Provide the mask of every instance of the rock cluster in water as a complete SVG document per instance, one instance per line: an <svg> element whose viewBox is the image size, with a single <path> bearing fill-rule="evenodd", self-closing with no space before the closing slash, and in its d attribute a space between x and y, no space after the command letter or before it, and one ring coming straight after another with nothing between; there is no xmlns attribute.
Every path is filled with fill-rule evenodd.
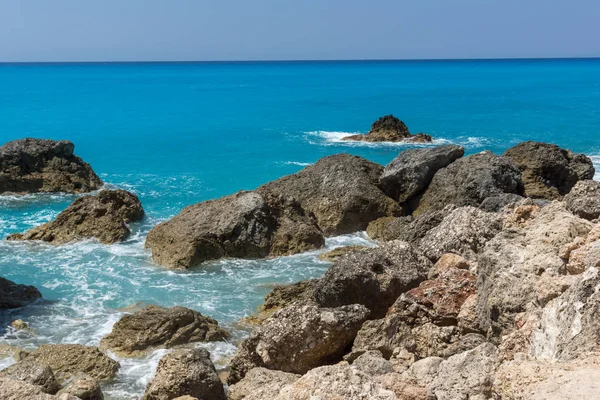
<svg viewBox="0 0 600 400"><path fill-rule="evenodd" d="M349 141L380 142L398 142L421 143L430 143L433 139L430 135L422 133L412 134L409 131L408 127L400 120L392 115L388 115L380 118L372 124L371 130L366 134L362 134L352 135L342 138L342 140Z"/></svg>

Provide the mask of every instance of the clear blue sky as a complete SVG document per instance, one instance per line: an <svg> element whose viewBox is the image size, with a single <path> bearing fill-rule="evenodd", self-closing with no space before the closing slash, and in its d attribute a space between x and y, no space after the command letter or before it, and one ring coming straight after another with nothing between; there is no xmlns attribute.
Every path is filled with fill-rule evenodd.
<svg viewBox="0 0 600 400"><path fill-rule="evenodd" d="M240 60L456 58L552 57L600 57L600 0L159 0L0 0L0 61L75 61Z"/></svg>

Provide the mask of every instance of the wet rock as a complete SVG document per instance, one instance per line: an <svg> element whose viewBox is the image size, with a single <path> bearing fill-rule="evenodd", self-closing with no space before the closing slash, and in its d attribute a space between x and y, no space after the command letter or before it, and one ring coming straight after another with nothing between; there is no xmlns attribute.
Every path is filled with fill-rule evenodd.
<svg viewBox="0 0 600 400"><path fill-rule="evenodd" d="M210 353L205 349L181 349L168 354L160 360L155 375L148 384L144 396L144 400L167 400L186 395L192 396L202 400L225 400L226 398L223 386L210 359Z"/></svg>
<svg viewBox="0 0 600 400"><path fill-rule="evenodd" d="M258 400L262 399L266 400L275 398L283 387L296 381L300 378L300 375L266 369L267 368L252 368L241 381L229 387L228 396L228 400L236 400L249 399L253 398Z"/></svg>
<svg viewBox="0 0 600 400"><path fill-rule="evenodd" d="M384 216L402 216L402 209L394 200L386 196L378 187L383 167L359 157L346 154L339 154L326 157L296 173L266 184L256 190L260 193L272 193L292 196L300 202L303 208L316 216L319 226L327 236L339 235L364 230L371 221Z"/></svg>
<svg viewBox="0 0 600 400"><path fill-rule="evenodd" d="M9 280L0 277L0 309L5 309L20 308L37 300L42 298L41 294L35 287L15 283Z"/></svg>
<svg viewBox="0 0 600 400"><path fill-rule="evenodd" d="M18 319L11 322L10 326L16 330L29 330L29 326L26 322L21 319Z"/></svg>
<svg viewBox="0 0 600 400"><path fill-rule="evenodd" d="M421 200L418 207L415 211L415 215L434 210L441 210L448 205L452 204L460 207L465 206L479 207L486 198L497 196L507 193L522 195L524 190L520 171L512 165L510 161L502 157L497 156L490 152L477 153L457 160L445 168L441 169L436 173Z"/></svg>
<svg viewBox="0 0 600 400"><path fill-rule="evenodd" d="M367 248L366 246L354 245L349 246L339 247L325 253L319 254L319 259L324 261L333 262L337 261L340 258L348 253Z"/></svg>
<svg viewBox="0 0 600 400"><path fill-rule="evenodd" d="M277 311L290 305L296 303L304 303L312 299L315 287L318 281L316 278L311 280L303 281L288 285L276 285L271 292L266 296L263 304L260 308L258 313L247 320L250 322L259 324L263 322L271 316Z"/></svg>
<svg viewBox="0 0 600 400"><path fill-rule="evenodd" d="M59 381L67 380L80 373L85 373L93 378L101 381L110 379L114 377L120 367L120 364L104 354L98 348L74 344L45 344L30 353L26 356L25 360L35 360L50 367L54 372Z"/></svg>
<svg viewBox="0 0 600 400"><path fill-rule="evenodd" d="M101 347L123 355L134 355L158 347L170 348L179 345L197 342L203 342L224 341L230 337L229 333L220 327L217 321L209 317L204 316L198 312L181 306L166 308L150 305L137 312L123 316L113 327L112 332L103 338L101 342Z"/></svg>
<svg viewBox="0 0 600 400"><path fill-rule="evenodd" d="M98 381L84 374L81 374L76 376L68 382L66 384L64 388L60 390L58 394L67 394L82 400L104 400L104 397Z"/></svg>
<svg viewBox="0 0 600 400"><path fill-rule="evenodd" d="M152 250L153 259L160 264L169 268L180 269L190 268L203 262L224 257L255 258L291 254L322 247L324 243L323 237L312 217L293 199L270 195L264 196L256 192L241 191L235 194L214 200L205 201L185 208L175 217L154 227L149 233L146 242L146 247Z"/></svg>
<svg viewBox="0 0 600 400"><path fill-rule="evenodd" d="M23 381L40 387L42 392L49 394L56 394L60 388L60 385L50 367L34 360L23 360L0 371L0 377Z"/></svg>
<svg viewBox="0 0 600 400"><path fill-rule="evenodd" d="M570 192L565 197L566 208L579 217L589 220L595 220L600 218L600 182L589 180L577 182Z"/></svg>
<svg viewBox="0 0 600 400"><path fill-rule="evenodd" d="M74 155L74 144L68 141L58 141L27 138L6 143L0 149L0 193L16 193L55 192L82 193L98 189L103 185L99 177L95 174L91 167L80 158Z"/></svg>
<svg viewBox="0 0 600 400"><path fill-rule="evenodd" d="M314 300L322 307L335 307L352 304L364 304L371 312L370 318L380 318L402 293L418 285L421 281L425 280L431 264L421 253L418 249L405 242L397 241L391 241L383 244L379 247L351 253L338 260L317 283L314 294Z"/></svg>
<svg viewBox="0 0 600 400"><path fill-rule="evenodd" d="M68 394L63 394L56 396L44 393L42 387L18 380L4 377L0 377L0 399L5 400L81 400Z"/></svg>
<svg viewBox="0 0 600 400"><path fill-rule="evenodd" d="M288 372L302 374L316 367L341 360L346 350L352 343L359 329L368 316L369 312L363 305L352 305L336 308L320 308L314 305L308 305L297 304L280 310L253 331L248 339L242 342L236 355L233 359L230 366L231 373L228 381L231 385L242 379L249 370L256 367L263 367Z"/></svg>
<svg viewBox="0 0 600 400"><path fill-rule="evenodd" d="M423 133L419 133L415 135L411 135L406 125L400 120L392 115L388 115L380 118L375 122L373 124L369 133L364 135L362 134L352 135L342 138L342 140L353 141L378 142L396 142L403 141L421 143L427 143L432 142L432 137Z"/></svg>
<svg viewBox="0 0 600 400"><path fill-rule="evenodd" d="M78 198L52 221L32 229L22 234L12 234L6 239L11 240L39 240L56 244L63 244L69 242L94 238L105 244L109 244L125 240L131 232L126 223L140 221L144 215L144 210L137 196L124 190L105 190L95 195L88 195Z"/></svg>
<svg viewBox="0 0 600 400"><path fill-rule="evenodd" d="M464 155L464 150L461 146L449 145L445 145L432 148L412 149L406 150L402 152L386 166L380 180L380 186L386 194L401 203L407 203L425 191L437 171L447 166Z"/></svg>
<svg viewBox="0 0 600 400"><path fill-rule="evenodd" d="M549 199L549 200L558 199L570 192L577 181L593 179L595 172L592 161L586 156L582 154L577 154L552 144L528 141L519 144L507 150L503 155L508 159L521 171L527 197Z"/></svg>

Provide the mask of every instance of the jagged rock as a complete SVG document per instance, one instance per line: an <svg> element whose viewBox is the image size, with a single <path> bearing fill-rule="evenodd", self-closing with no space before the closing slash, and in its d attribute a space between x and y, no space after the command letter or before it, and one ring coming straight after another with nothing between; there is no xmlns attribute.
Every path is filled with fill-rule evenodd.
<svg viewBox="0 0 600 400"><path fill-rule="evenodd" d="M448 166L439 170L435 175L415 211L416 216L426 211L441 210L448 205L452 204L460 207L465 206L479 207L485 199L507 193L522 195L524 189L520 171L506 159L489 152L478 153L457 160Z"/></svg>
<svg viewBox="0 0 600 400"><path fill-rule="evenodd" d="M99 177L93 171L89 165L73 154L74 146L72 142L28 138L9 142L0 147L0 193L10 192L15 193L56 192L81 193L99 189L103 184Z"/></svg>
<svg viewBox="0 0 600 400"><path fill-rule="evenodd" d="M241 191L235 194L214 200L205 201L185 208L175 217L154 227L149 233L146 240L146 247L152 250L153 259L160 264L170 268L181 269L190 268L205 261L226 257L255 258L291 254L322 247L325 241L313 218L293 199L268 195L264 196L256 192Z"/></svg>
<svg viewBox="0 0 600 400"><path fill-rule="evenodd" d="M357 357L351 364L354 367L366 373L374 376L383 375L393 372L393 367L392 363L388 360L384 358L381 352L376 350L371 350L365 352Z"/></svg>
<svg viewBox="0 0 600 400"><path fill-rule="evenodd" d="M19 308L31 303L41 298L42 296L40 292L34 287L15 283L9 280L0 277L0 309L4 309Z"/></svg>
<svg viewBox="0 0 600 400"><path fill-rule="evenodd" d="M273 193L291 196L298 200L305 210L314 213L320 227L327 236L350 233L366 229L369 222L384 216L397 216L402 215L402 209L397 203L383 193L378 186L383 167L359 157L346 154L339 154L326 157L296 173L266 184L256 189L260 193Z"/></svg>
<svg viewBox="0 0 600 400"><path fill-rule="evenodd" d="M408 370L412 364L416 363L416 356L405 348L399 347L394 349L391 356L389 360L392 364L393 370L398 373L402 373Z"/></svg>
<svg viewBox="0 0 600 400"><path fill-rule="evenodd" d="M226 398L223 386L211 361L209 352L205 349L187 349L177 350L164 356L159 362L155 375L148 384L144 396L144 400L167 400L186 395L192 396L202 400L225 400Z"/></svg>
<svg viewBox="0 0 600 400"><path fill-rule="evenodd" d="M499 212L503 211L506 206L512 204L522 201L524 197L516 194L510 193L503 193L496 196L487 197L483 201L479 207L480 210L490 212Z"/></svg>
<svg viewBox="0 0 600 400"><path fill-rule="evenodd" d="M457 254L450 253L446 253L441 255L441 256L431 269L428 276L429 279L434 279L438 277L443 271L454 269L460 269L469 270L470 266L469 262L463 257Z"/></svg>
<svg viewBox="0 0 600 400"><path fill-rule="evenodd" d="M104 354L98 348L74 344L46 344L37 348L26 356L24 360L35 360L50 367L54 372L59 381L66 380L80 373L84 373L96 379L101 381L110 379L114 377L120 367L120 364Z"/></svg>
<svg viewBox="0 0 600 400"><path fill-rule="evenodd" d="M478 299L477 294L473 294L468 297L464 301L457 318L459 328L464 332L473 332L480 331L480 328L478 324L478 318L477 309Z"/></svg>
<svg viewBox="0 0 600 400"><path fill-rule="evenodd" d="M398 240L413 220L412 216L406 216L404 217L382 217L369 223L366 230L368 236L374 240L387 241Z"/></svg>
<svg viewBox="0 0 600 400"><path fill-rule="evenodd" d="M431 136L423 133L419 133L415 135L410 134L408 129L404 123L392 115L388 115L380 118L375 122L373 124L369 133L367 134L360 134L343 137L342 140L351 141L380 142L396 142L403 141L419 143L428 143L433 141Z"/></svg>
<svg viewBox="0 0 600 400"><path fill-rule="evenodd" d="M67 383L64 388L60 390L58 394L68 394L76 397L82 400L103 400L104 398L101 388L97 380L85 374L81 374L76 376Z"/></svg>
<svg viewBox="0 0 600 400"><path fill-rule="evenodd" d="M62 244L74 241L95 238L101 242L107 244L123 241L129 236L131 232L126 223L140 221L144 215L144 210L137 196L124 190L104 190L96 195L88 195L78 198L52 221L32 229L22 234L18 233L9 236L7 240L40 240L54 244Z"/></svg>
<svg viewBox="0 0 600 400"><path fill-rule="evenodd" d="M588 235L584 240L580 237L576 238L573 242L566 245L561 249L560 257L567 262L566 269L568 273L573 275L580 274L589 268L594 267L600 267L600 225L595 225Z"/></svg>
<svg viewBox="0 0 600 400"><path fill-rule="evenodd" d="M442 400L471 399L477 400L492 399L492 387L494 380L494 373L498 363L498 356L496 347L489 343L484 343L476 348L453 356L442 362L439 366L437 375L431 384L428 385L428 392L431 399Z"/></svg>
<svg viewBox="0 0 600 400"><path fill-rule="evenodd" d="M0 371L0 377L13 379L26 382L40 387L42 392L49 394L56 394L60 388L60 385L50 367L34 360L23 360Z"/></svg>
<svg viewBox="0 0 600 400"><path fill-rule="evenodd" d="M445 360L440 357L427 357L417 361L407 370L407 374L413 378L419 386L425 387L433 382L438 372L440 364Z"/></svg>
<svg viewBox="0 0 600 400"><path fill-rule="evenodd" d="M384 243L380 247L353 252L339 259L316 284L314 298L319 305L325 307L334 307L352 304L364 304L371 312L370 318L380 318L402 293L418 285L421 281L425 280L432 263L417 249L406 242L396 241Z"/></svg>
<svg viewBox="0 0 600 400"><path fill-rule="evenodd" d="M592 161L586 155L573 153L569 150L562 149L555 145L545 143L528 141L519 144L507 150L503 155L520 169L527 197L549 199L549 200L558 199L570 192L577 181L593 179L595 172Z"/></svg>
<svg viewBox="0 0 600 400"><path fill-rule="evenodd" d="M55 396L43 392L42 387L26 382L14 379L4 377L0 377L0 398L3 400L82 400L68 394L63 394Z"/></svg>
<svg viewBox="0 0 600 400"><path fill-rule="evenodd" d="M348 253L367 248L366 246L354 245L339 247L325 253L319 254L319 259L324 261L333 262L337 261L340 258Z"/></svg>
<svg viewBox="0 0 600 400"><path fill-rule="evenodd" d="M415 380L411 378L406 374L401 374L395 372L384 375L375 377L375 381L386 389L391 390L396 396L396 400L427 400L427 392L426 388L419 386Z"/></svg>
<svg viewBox="0 0 600 400"><path fill-rule="evenodd" d="M198 312L181 306L167 308L151 305L139 311L123 316L113 327L112 332L103 338L101 342L101 347L123 355L134 355L158 347L170 348L179 345L198 342L224 341L230 337L229 333L220 327L217 321L209 317L204 316Z"/></svg>
<svg viewBox="0 0 600 400"><path fill-rule="evenodd" d="M580 217L589 220L594 220L600 218L600 182L589 180L577 182L570 192L564 198L567 209Z"/></svg>
<svg viewBox="0 0 600 400"><path fill-rule="evenodd" d="M233 384L242 379L249 370L256 367L263 367L288 372L301 374L321 365L341 360L346 350L352 343L358 331L368 316L369 312L365 307L357 304L336 308L322 308L309 304L305 305L297 304L280 310L253 331L248 339L242 342L236 355L231 362L228 383Z"/></svg>
<svg viewBox="0 0 600 400"><path fill-rule="evenodd" d="M296 381L300 378L300 375L278 371L271 370L261 367L250 369L244 378L234 385L229 387L228 396L228 400L240 400L247 399L266 400L275 398L283 387Z"/></svg>
<svg viewBox="0 0 600 400"><path fill-rule="evenodd" d="M399 348L406 349L412 353L416 347L414 335L412 334L410 326L404 323L398 315L392 315L385 318L366 321L358 332L354 341L351 355L355 357L367 351L377 351L381 352L385 359L390 359L394 351Z"/></svg>
<svg viewBox="0 0 600 400"><path fill-rule="evenodd" d="M454 209L454 206L450 206L441 211L435 211L427 212L415 217L411 216L401 217L383 217L372 222L367 228L367 233L371 239L383 241L400 240L405 241L414 245L418 245L427 232L440 224L444 217Z"/></svg>
<svg viewBox="0 0 600 400"><path fill-rule="evenodd" d="M432 148L414 149L406 150L402 152L386 166L383 173L380 178L380 186L386 194L401 203L407 203L425 191L437 171L447 166L464 155L464 150L461 146L449 145L445 145Z"/></svg>
<svg viewBox="0 0 600 400"><path fill-rule="evenodd" d="M263 304L260 308L258 314L254 315L247 319L250 323L262 323L277 311L290 305L296 303L304 303L312 299L314 289L318 281L317 279L313 279L309 280L303 281L288 285L276 285L271 292L266 296Z"/></svg>

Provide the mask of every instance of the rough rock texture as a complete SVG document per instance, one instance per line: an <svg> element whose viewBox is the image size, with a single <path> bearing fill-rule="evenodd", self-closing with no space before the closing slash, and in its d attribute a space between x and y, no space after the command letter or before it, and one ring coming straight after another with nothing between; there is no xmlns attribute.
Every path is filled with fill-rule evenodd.
<svg viewBox="0 0 600 400"><path fill-rule="evenodd" d="M582 218L589 220L594 220L600 218L600 182L589 180L577 182L570 192L565 197L566 208L570 211Z"/></svg>
<svg viewBox="0 0 600 400"><path fill-rule="evenodd" d="M275 398L283 387L296 381L300 378L300 375L278 371L271 370L264 368L252 368L241 381L229 387L228 396L228 400L238 400L254 398L255 399L271 399Z"/></svg>
<svg viewBox="0 0 600 400"><path fill-rule="evenodd" d="M200 400L225 400L226 398L223 386L211 361L209 352L205 349L182 349L168 354L160 360L155 375L148 384L144 396L144 400L169 400L181 396L187 395L195 397Z"/></svg>
<svg viewBox="0 0 600 400"><path fill-rule="evenodd" d="M44 393L41 387L30 383L4 377L0 377L0 398L3 400L81 400L68 394L62 394L56 396Z"/></svg>
<svg viewBox="0 0 600 400"><path fill-rule="evenodd" d="M479 209L484 211L491 212L499 212L503 211L505 206L512 204L522 201L524 197L516 194L508 193L504 193L496 196L488 197L483 201L479 207Z"/></svg>
<svg viewBox="0 0 600 400"><path fill-rule="evenodd" d="M101 388L97 380L85 374L80 374L75 377L66 384L64 388L60 390L58 394L68 394L76 397L82 400L103 400L104 398Z"/></svg>
<svg viewBox="0 0 600 400"><path fill-rule="evenodd" d="M360 355L352 362L352 366L368 374L377 376L378 375L382 375L393 372L393 364L389 360L385 359L380 351L367 351Z"/></svg>
<svg viewBox="0 0 600 400"><path fill-rule="evenodd" d="M305 305L300 304L287 307L277 312L252 332L249 338L242 342L236 355L233 359L230 366L231 373L228 380L231 385L242 379L249 370L256 367L263 367L287 372L303 374L315 367L341 360L346 350L352 343L358 331L368 316L369 312L363 305L352 305L336 308L319 308L314 305Z"/></svg>
<svg viewBox="0 0 600 400"><path fill-rule="evenodd" d="M318 279L310 279L312 280L302 281L288 285L276 285L271 292L265 296L265 300L258 313L252 316L247 320L252 323L262 323L280 309L284 308L294 303L304 303L312 299L315 286L317 285Z"/></svg>
<svg viewBox="0 0 600 400"><path fill-rule="evenodd" d="M427 143L432 142L432 136L422 133L412 135L405 124L397 118L392 115L388 115L380 118L375 122L373 124L369 133L364 135L362 134L352 135L342 138L342 140L355 141L378 142L396 142L403 141L421 143Z"/></svg>
<svg viewBox="0 0 600 400"><path fill-rule="evenodd" d="M569 274L580 274L589 268L594 267L600 267L600 225L595 225L586 238L576 238L573 242L566 245L561 249L560 257L567 262L566 269Z"/></svg>
<svg viewBox="0 0 600 400"><path fill-rule="evenodd" d="M129 236L130 232L127 223L139 221L144 217L144 210L137 196L124 190L104 190L96 195L87 195L79 198L57 216L55 220L34 228L22 234L11 234L7 240L40 240L56 244L62 244L74 241L95 238L101 242L107 244L123 241Z"/></svg>
<svg viewBox="0 0 600 400"><path fill-rule="evenodd" d="M366 229L367 234L372 240L387 241L396 240L400 238L403 233L408 227L413 220L412 216L406 216L404 217L382 217L369 223Z"/></svg>
<svg viewBox="0 0 600 400"><path fill-rule="evenodd" d="M531 141L521 143L507 150L503 155L510 160L521 170L526 196L531 198L558 199L570 192L577 181L593 179L595 172L592 161L586 155L573 153L569 150L562 149L555 145Z"/></svg>
<svg viewBox="0 0 600 400"><path fill-rule="evenodd" d="M20 308L42 297L41 293L34 287L15 283L4 278L0 278L0 309Z"/></svg>
<svg viewBox="0 0 600 400"><path fill-rule="evenodd" d="M413 364L410 367L407 371L407 374L414 378L418 385L424 387L432 383L436 376L438 372L440 364L445 360L440 357L427 357L417 361Z"/></svg>
<svg viewBox="0 0 600 400"><path fill-rule="evenodd" d="M179 345L195 342L225 341L230 336L228 332L220 328L217 321L209 317L204 316L198 312L178 305L172 308L167 308L151 305L139 311L123 316L113 327L112 332L102 339L101 347L125 355L131 355L158 347L170 348Z"/></svg>
<svg viewBox="0 0 600 400"><path fill-rule="evenodd" d="M466 259L459 255L451 253L446 253L441 255L441 256L431 269L428 276L429 279L433 279L438 277L443 271L454 269L461 269L470 270L470 264Z"/></svg>
<svg viewBox="0 0 600 400"><path fill-rule="evenodd" d="M380 247L353 252L338 260L317 283L314 293L314 299L320 306L331 307L353 304L361 304L366 306L371 312L370 318L380 318L402 293L416 286L425 279L432 264L416 248L405 242L398 241L386 242Z"/></svg>
<svg viewBox="0 0 600 400"><path fill-rule="evenodd" d="M450 204L458 206L480 206L486 198L500 195L504 193L510 193L522 195L524 189L520 171L506 159L489 152L478 153L457 160L445 168L441 169L437 172L423 196L414 214L418 215L433 210L440 210Z"/></svg>
<svg viewBox="0 0 600 400"><path fill-rule="evenodd" d="M313 218L293 199L269 195L264 196L256 192L241 191L235 194L218 199L203 202L186 207L175 217L154 227L147 236L146 247L152 250L153 259L160 264L170 268L183 269L197 265L205 261L224 257L257 258L290 254L322 247L325 241Z"/></svg>
<svg viewBox="0 0 600 400"><path fill-rule="evenodd" d="M324 261L333 262L337 261L340 258L348 253L367 248L367 246L354 245L339 247L319 255L319 259Z"/></svg>
<svg viewBox="0 0 600 400"><path fill-rule="evenodd" d="M328 236L350 233L366 229L369 222L384 216L402 216L402 209L394 200L388 197L380 190L378 186L383 167L359 157L346 154L339 154L320 159L319 161L295 174L289 175L264 185L257 189L260 193L275 193L291 196L298 200L305 210L314 213L323 232Z"/></svg>
<svg viewBox="0 0 600 400"><path fill-rule="evenodd" d="M371 239L375 239L381 241L402 240L417 246L429 231L440 224L445 217L457 207L450 205L442 210L426 212L417 216L395 217L384 217L376 220L369 224L367 228L367 233Z"/></svg>
<svg viewBox="0 0 600 400"><path fill-rule="evenodd" d="M6 143L0 149L0 193L11 192L15 193L58 192L83 193L98 189L104 184L94 172L89 165L73 154L74 146L71 142L27 138Z"/></svg>
<svg viewBox="0 0 600 400"><path fill-rule="evenodd" d="M86 374L98 380L107 380L113 378L120 367L120 364L104 354L95 347L91 347L74 344L47 344L41 346L26 356L26 360L34 360L47 365L53 370L59 381L66 380L77 374L82 373Z"/></svg>
<svg viewBox="0 0 600 400"><path fill-rule="evenodd" d="M6 368L0 372L0 377L13 379L30 383L30 384L39 386L44 393L51 394L55 394L60 389L60 385L55 376L51 368L46 365L33 360L23 360Z"/></svg>
<svg viewBox="0 0 600 400"><path fill-rule="evenodd" d="M449 145L445 145L432 148L412 149L406 150L402 152L386 166L383 173L380 178L380 186L386 194L401 203L406 203L422 193L427 188L437 171L447 166L464 155L464 150L461 146Z"/></svg>

